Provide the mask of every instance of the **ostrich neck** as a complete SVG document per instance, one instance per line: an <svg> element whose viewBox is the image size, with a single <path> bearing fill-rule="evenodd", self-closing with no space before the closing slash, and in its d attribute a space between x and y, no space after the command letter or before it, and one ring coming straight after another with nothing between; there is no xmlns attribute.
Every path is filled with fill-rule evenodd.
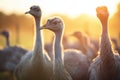
<svg viewBox="0 0 120 80"><path fill-rule="evenodd" d="M62 47L62 31L61 33L57 32L56 31L55 38L55 42L54 46L55 50L55 63L58 62L58 59L61 63L62 61L63 56Z"/></svg>
<svg viewBox="0 0 120 80"><path fill-rule="evenodd" d="M40 22L40 18L35 18L35 22L36 26L35 35L36 33L35 40L34 51L35 55L34 56L35 58L39 56L42 57L43 55L43 51L42 42L42 38L40 30L39 32ZM39 55L40 54L42 55Z"/></svg>
<svg viewBox="0 0 120 80"><path fill-rule="evenodd" d="M107 22L105 23L106 22L101 22L102 24L102 34L108 34L108 26Z"/></svg>
<svg viewBox="0 0 120 80"><path fill-rule="evenodd" d="M86 48L87 44L83 38L85 38L83 37L81 38L79 38L80 45L82 45L81 49L82 47L82 51L85 55L87 53L87 49Z"/></svg>
<svg viewBox="0 0 120 80"><path fill-rule="evenodd" d="M9 37L10 36L7 37L6 35L6 46L9 47L10 46Z"/></svg>
<svg viewBox="0 0 120 80"><path fill-rule="evenodd" d="M100 51L100 55L102 59L104 62L113 61L114 61L113 58L114 58L112 50L110 41L108 33L108 31L107 26L108 28L107 22L105 23L100 22L102 23L102 31L101 40ZM109 62L111 63L113 62Z"/></svg>

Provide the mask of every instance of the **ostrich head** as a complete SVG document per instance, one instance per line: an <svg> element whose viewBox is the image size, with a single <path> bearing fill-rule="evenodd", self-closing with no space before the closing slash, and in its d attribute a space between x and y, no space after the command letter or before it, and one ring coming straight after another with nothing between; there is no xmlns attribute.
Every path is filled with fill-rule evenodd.
<svg viewBox="0 0 120 80"><path fill-rule="evenodd" d="M71 35L75 37L80 41L80 45L83 44L88 45L90 43L89 40L88 36L79 31L77 31L75 32Z"/></svg>
<svg viewBox="0 0 120 80"><path fill-rule="evenodd" d="M24 14L28 14L28 13L35 17L35 18L39 17L37 18L41 17L41 10L39 6L33 5L35 6L30 7L30 11L28 11Z"/></svg>
<svg viewBox="0 0 120 80"><path fill-rule="evenodd" d="M9 37L9 32L6 30L5 30L0 33L0 34L6 37Z"/></svg>
<svg viewBox="0 0 120 80"><path fill-rule="evenodd" d="M96 8L97 16L103 24L107 22L109 14L108 10L106 6L101 6Z"/></svg>
<svg viewBox="0 0 120 80"><path fill-rule="evenodd" d="M83 36L83 34L79 31L74 32L71 36L75 36L77 38L82 38Z"/></svg>
<svg viewBox="0 0 120 80"><path fill-rule="evenodd" d="M46 24L41 27L40 30L43 29L48 29L54 32L60 32L58 31L62 32L62 31L64 27L63 28L63 23L61 19L59 18L55 18L57 17L50 19L48 19Z"/></svg>

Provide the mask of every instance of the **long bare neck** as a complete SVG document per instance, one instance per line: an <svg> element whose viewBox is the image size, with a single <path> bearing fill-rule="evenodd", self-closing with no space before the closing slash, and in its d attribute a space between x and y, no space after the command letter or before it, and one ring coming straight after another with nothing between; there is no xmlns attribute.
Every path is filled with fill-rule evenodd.
<svg viewBox="0 0 120 80"><path fill-rule="evenodd" d="M82 51L85 55L87 52L87 48L86 50L87 46L86 48L87 44L85 41L84 37L82 36L81 38L81 36L77 39L79 39L80 44L82 47L81 46L82 50Z"/></svg>
<svg viewBox="0 0 120 80"><path fill-rule="evenodd" d="M63 52L62 47L63 49L62 44L62 40L63 34L62 33L64 32L60 31L56 31L55 34L55 42L54 46L55 56L55 61L53 69L54 71L53 75L53 79L51 80L72 80L71 76L70 75L66 70L64 67L64 61L63 56Z"/></svg>
<svg viewBox="0 0 120 80"><path fill-rule="evenodd" d="M40 18L35 18L35 22L36 26L34 27L36 27L35 34L36 34L35 39L34 52L34 58L36 58L38 56L43 57L43 51L42 42L42 38L40 30L39 31L40 25Z"/></svg>
<svg viewBox="0 0 120 80"><path fill-rule="evenodd" d="M102 59L104 62L109 60L110 62L112 60L113 62L113 58L114 58L112 50L110 41L108 33L108 24L106 20L106 22L102 22L101 20L102 26L102 30L101 41L100 45L101 43L100 48L100 55Z"/></svg>
<svg viewBox="0 0 120 80"><path fill-rule="evenodd" d="M61 33L57 32L56 32L55 36L56 34L55 38L55 42L54 46L55 52L55 63L58 59L61 63L63 63L62 58L63 58L62 45L62 38L61 40L62 36L62 31Z"/></svg>
<svg viewBox="0 0 120 80"><path fill-rule="evenodd" d="M9 36L6 36L6 47L9 47L10 45Z"/></svg>

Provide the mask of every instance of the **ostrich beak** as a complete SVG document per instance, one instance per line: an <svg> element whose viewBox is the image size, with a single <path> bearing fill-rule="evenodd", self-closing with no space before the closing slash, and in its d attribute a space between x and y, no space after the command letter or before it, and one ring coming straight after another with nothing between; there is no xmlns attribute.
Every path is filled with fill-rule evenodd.
<svg viewBox="0 0 120 80"><path fill-rule="evenodd" d="M48 29L50 28L46 27L46 25L44 25L38 29L40 30L44 29Z"/></svg>
<svg viewBox="0 0 120 80"><path fill-rule="evenodd" d="M25 11L25 14L29 14L30 12L31 11L27 11L26 13Z"/></svg>

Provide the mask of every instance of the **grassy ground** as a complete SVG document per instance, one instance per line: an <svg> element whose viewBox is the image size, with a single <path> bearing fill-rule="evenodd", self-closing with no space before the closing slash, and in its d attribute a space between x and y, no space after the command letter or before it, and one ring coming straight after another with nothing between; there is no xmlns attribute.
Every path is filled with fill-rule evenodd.
<svg viewBox="0 0 120 80"><path fill-rule="evenodd" d="M16 76L12 76L14 75L10 72L6 71L2 72L0 72L0 80L16 80L15 77Z"/></svg>

